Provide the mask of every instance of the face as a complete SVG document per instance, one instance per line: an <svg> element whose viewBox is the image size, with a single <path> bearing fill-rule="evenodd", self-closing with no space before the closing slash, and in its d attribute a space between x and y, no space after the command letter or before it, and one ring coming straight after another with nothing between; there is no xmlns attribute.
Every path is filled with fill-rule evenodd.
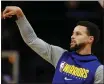
<svg viewBox="0 0 104 84"><path fill-rule="evenodd" d="M93 40L91 35L90 37L87 33L87 27L79 25L75 27L73 33L71 37L70 49L73 50L77 50L82 48L88 44L91 44Z"/></svg>

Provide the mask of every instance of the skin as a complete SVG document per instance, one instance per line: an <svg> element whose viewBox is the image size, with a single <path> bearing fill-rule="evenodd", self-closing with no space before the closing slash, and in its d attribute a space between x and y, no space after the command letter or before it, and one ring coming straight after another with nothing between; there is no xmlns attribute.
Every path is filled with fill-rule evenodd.
<svg viewBox="0 0 104 84"><path fill-rule="evenodd" d="M98 1L99 3L102 7L103 9L104 7L104 0L100 0Z"/></svg>
<svg viewBox="0 0 104 84"><path fill-rule="evenodd" d="M71 37L70 49L73 50L74 50L78 53L82 55L91 54L91 47L94 40L94 37L93 36L89 36L88 34L87 27L79 25L75 27L73 31L73 33Z"/></svg>
<svg viewBox="0 0 104 84"><path fill-rule="evenodd" d="M20 8L16 6L7 6L3 12L3 18L6 19L6 18L10 18L14 15L16 15L18 19L23 16L24 16L24 14L21 9L22 8Z"/></svg>

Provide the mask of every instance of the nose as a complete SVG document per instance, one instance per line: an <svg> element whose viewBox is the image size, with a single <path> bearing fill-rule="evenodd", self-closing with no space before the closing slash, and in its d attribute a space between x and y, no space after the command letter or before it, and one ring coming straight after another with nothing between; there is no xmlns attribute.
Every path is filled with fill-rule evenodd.
<svg viewBox="0 0 104 84"><path fill-rule="evenodd" d="M73 35L72 34L71 39L74 39L76 37Z"/></svg>

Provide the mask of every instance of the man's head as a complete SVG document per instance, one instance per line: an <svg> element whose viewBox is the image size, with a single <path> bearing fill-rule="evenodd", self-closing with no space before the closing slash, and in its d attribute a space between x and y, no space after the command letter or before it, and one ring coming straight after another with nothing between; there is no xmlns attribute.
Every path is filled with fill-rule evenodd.
<svg viewBox="0 0 104 84"><path fill-rule="evenodd" d="M98 26L91 22L87 21L81 21L77 23L77 25L74 29L73 33L71 37L70 49L73 50L78 50L85 47L86 45L90 45L88 46L91 47L91 45L96 43L97 42L98 42L100 34L100 29L99 31Z"/></svg>

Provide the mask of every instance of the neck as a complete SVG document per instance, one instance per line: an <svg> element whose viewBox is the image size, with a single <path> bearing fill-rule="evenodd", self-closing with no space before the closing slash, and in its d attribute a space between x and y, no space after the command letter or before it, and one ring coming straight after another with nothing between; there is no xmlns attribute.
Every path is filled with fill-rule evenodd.
<svg viewBox="0 0 104 84"><path fill-rule="evenodd" d="M86 45L86 46L76 51L78 54L84 55L91 54L91 45L89 48L89 45Z"/></svg>

